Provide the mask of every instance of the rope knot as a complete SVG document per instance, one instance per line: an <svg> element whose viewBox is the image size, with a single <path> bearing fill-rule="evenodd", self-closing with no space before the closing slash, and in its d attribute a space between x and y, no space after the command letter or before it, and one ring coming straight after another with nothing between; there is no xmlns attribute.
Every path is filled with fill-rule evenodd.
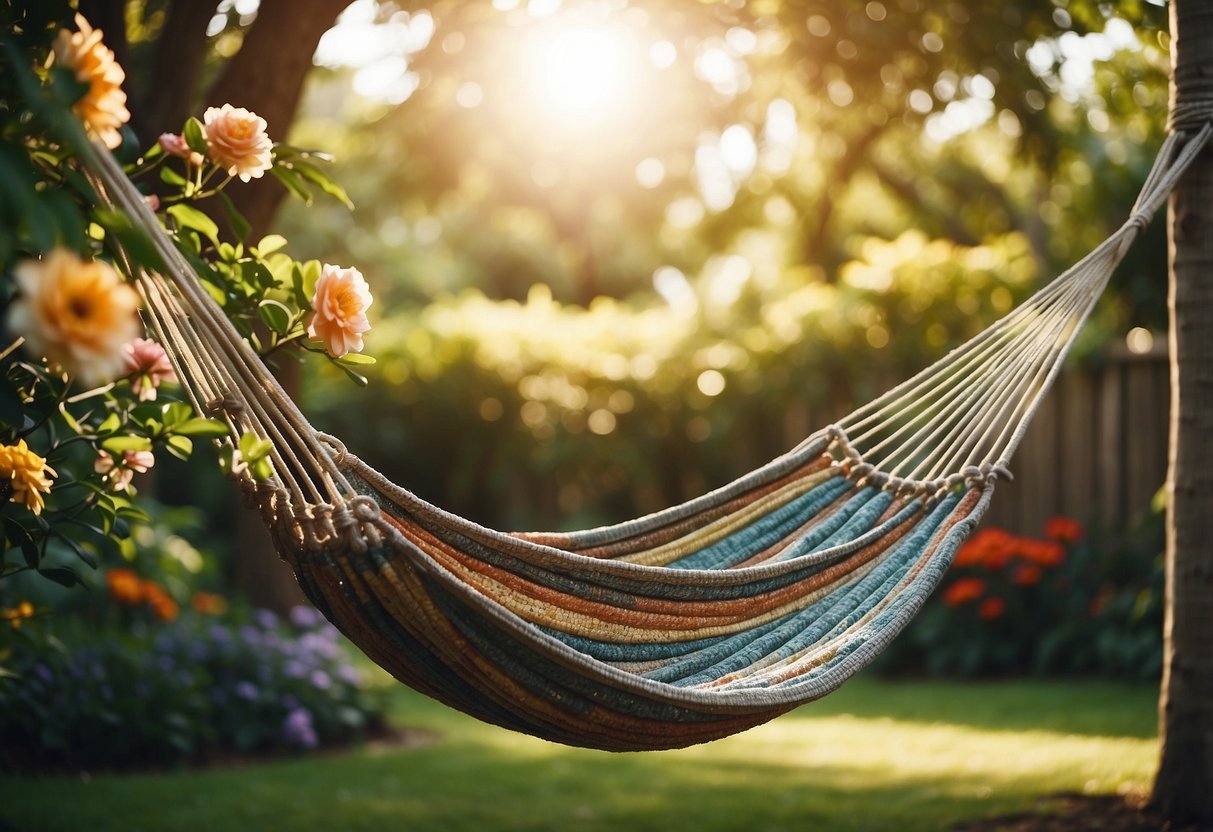
<svg viewBox="0 0 1213 832"><path fill-rule="evenodd" d="M340 467L344 465L349 454L348 449L342 441L332 435L320 432L316 432L316 436L317 440L327 447L333 460L334 464Z"/></svg>
<svg viewBox="0 0 1213 832"><path fill-rule="evenodd" d="M239 415L245 408L245 404L233 394L230 393L223 396L217 397L209 400L203 405L203 409L210 414L216 414Z"/></svg>
<svg viewBox="0 0 1213 832"><path fill-rule="evenodd" d="M1133 229L1135 236L1143 232L1150 222L1153 214L1139 209L1133 212L1125 223L1125 226Z"/></svg>

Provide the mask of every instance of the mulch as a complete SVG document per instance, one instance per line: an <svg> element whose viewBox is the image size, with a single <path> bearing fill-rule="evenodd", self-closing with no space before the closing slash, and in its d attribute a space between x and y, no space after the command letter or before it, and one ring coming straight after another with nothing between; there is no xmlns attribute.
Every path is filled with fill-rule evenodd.
<svg viewBox="0 0 1213 832"><path fill-rule="evenodd" d="M1148 806L1143 795L1117 796L1093 796L1078 794L1060 794L1040 799L1032 811L1017 814L959 823L953 827L953 832L1212 832L1213 825L1172 825L1164 821L1158 811Z"/></svg>

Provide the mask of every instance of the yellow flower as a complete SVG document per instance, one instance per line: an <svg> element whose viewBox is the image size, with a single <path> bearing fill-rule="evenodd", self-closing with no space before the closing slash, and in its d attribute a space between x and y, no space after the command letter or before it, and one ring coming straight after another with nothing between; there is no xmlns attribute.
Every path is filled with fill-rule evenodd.
<svg viewBox="0 0 1213 832"><path fill-rule="evenodd" d="M56 472L46 464L46 460L28 448L23 438L15 445L0 447L0 493L7 492L10 501L24 505L36 515L40 514L44 505L43 495L49 492L51 485L50 477L56 476Z"/></svg>
<svg viewBox="0 0 1213 832"><path fill-rule="evenodd" d="M235 108L230 104L224 104L221 108L211 107L204 112L204 128L209 154L212 160L232 176L237 176L246 183L252 178L260 178L272 165L272 143L266 132L267 125L264 119L244 108Z"/></svg>
<svg viewBox="0 0 1213 832"><path fill-rule="evenodd" d="M109 264L98 260L83 262L72 251L60 248L52 251L41 261L24 261L13 270L22 295L10 307L8 324L12 332L25 338L30 352L58 365L87 385L103 383L123 374L125 365L124 345L134 340L140 333L136 294Z"/></svg>
<svg viewBox="0 0 1213 832"><path fill-rule="evenodd" d="M75 19L79 31L60 30L54 45L55 62L73 72L77 80L89 86L83 97L73 106L73 110L84 123L90 135L100 140L111 150L121 143L119 128L129 120L130 114L126 107L126 95L120 87L126 75L114 59L114 53L102 44L102 31L93 29L82 15L77 14Z"/></svg>

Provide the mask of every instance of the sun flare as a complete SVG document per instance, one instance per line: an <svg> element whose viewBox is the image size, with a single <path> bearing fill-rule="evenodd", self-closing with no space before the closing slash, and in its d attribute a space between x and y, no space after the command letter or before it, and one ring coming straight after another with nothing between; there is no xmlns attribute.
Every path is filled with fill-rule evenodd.
<svg viewBox="0 0 1213 832"><path fill-rule="evenodd" d="M635 41L628 31L620 27L573 23L538 32L528 52L530 94L534 104L549 120L570 126L601 122L621 110L635 93L635 62L638 58Z"/></svg>

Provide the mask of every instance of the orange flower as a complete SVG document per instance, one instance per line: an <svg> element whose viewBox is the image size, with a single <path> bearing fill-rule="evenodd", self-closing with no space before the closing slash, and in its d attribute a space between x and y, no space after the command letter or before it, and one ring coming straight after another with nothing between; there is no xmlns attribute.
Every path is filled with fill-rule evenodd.
<svg viewBox="0 0 1213 832"><path fill-rule="evenodd" d="M363 348L363 334L371 329L366 313L373 300L366 282L361 273L355 268L345 269L325 263L320 277L317 281L312 302L314 313L308 325L307 333L309 337L321 340L332 357L338 358L350 352L360 352Z"/></svg>
<svg viewBox="0 0 1213 832"><path fill-rule="evenodd" d="M135 605L143 602L147 599L144 583L133 570L122 568L108 570L106 574L106 581L111 598L121 604L128 605Z"/></svg>
<svg viewBox="0 0 1213 832"><path fill-rule="evenodd" d="M982 619L987 620L993 620L1002 616L1006 610L1006 605L1003 599L998 597L990 597L983 600L979 607L979 614Z"/></svg>
<svg viewBox="0 0 1213 832"><path fill-rule="evenodd" d="M129 120L130 114L126 107L126 95L120 87L126 75L114 59L114 53L102 44L102 31L93 29L82 15L77 14L75 20L79 32L60 31L54 43L54 55L56 63L71 71L78 81L88 85L87 91L73 106L73 111L84 123L89 134L103 142L110 149L118 147L121 142L120 127Z"/></svg>
<svg viewBox="0 0 1213 832"><path fill-rule="evenodd" d="M9 308L8 323L12 332L25 338L29 352L60 366L87 385L104 383L121 374L124 363L123 346L137 338L140 329L137 294L108 263L99 260L83 261L71 249L55 248L40 261L26 260L17 265L13 272L21 294Z"/></svg>
<svg viewBox="0 0 1213 832"><path fill-rule="evenodd" d="M156 617L164 621L172 621L178 616L179 608L177 604L159 584L150 580L144 580L142 584L145 599Z"/></svg>
<svg viewBox="0 0 1213 832"><path fill-rule="evenodd" d="M984 594L986 587L986 582L979 578L961 578L954 582L944 591L943 598L944 603L949 606L957 606L979 598Z"/></svg>
<svg viewBox="0 0 1213 832"><path fill-rule="evenodd" d="M221 108L211 107L204 112L204 130L210 158L230 175L238 177L246 183L252 178L259 178L272 167L272 143L266 132L267 125L264 119L244 108L235 108L230 104L224 104Z"/></svg>
<svg viewBox="0 0 1213 832"><path fill-rule="evenodd" d="M223 597L217 594L205 592L196 592L191 600L191 605L195 611L208 615L221 615L227 610L227 602Z"/></svg>
<svg viewBox="0 0 1213 832"><path fill-rule="evenodd" d="M1083 527L1079 522L1071 518L1059 516L1052 518L1045 523L1043 529L1045 536L1054 541L1061 543L1072 543L1081 540L1084 535Z"/></svg>
<svg viewBox="0 0 1213 832"><path fill-rule="evenodd" d="M1032 564L1025 564L1019 566L1015 571L1013 578L1014 582L1018 585L1026 587L1034 585L1040 581L1041 575L1041 570L1039 566Z"/></svg>
<svg viewBox="0 0 1213 832"><path fill-rule="evenodd" d="M171 621L177 618L179 613L179 606L173 599L166 594L161 594L150 600L149 603L155 616L162 621Z"/></svg>

